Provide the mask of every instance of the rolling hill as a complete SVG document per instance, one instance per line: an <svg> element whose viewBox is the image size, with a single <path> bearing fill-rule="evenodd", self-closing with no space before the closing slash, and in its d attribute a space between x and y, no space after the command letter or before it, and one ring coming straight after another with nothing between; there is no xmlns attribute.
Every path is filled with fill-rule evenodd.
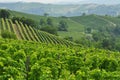
<svg viewBox="0 0 120 80"><path fill-rule="evenodd" d="M59 31L58 33L59 37L63 38L68 37L73 37L74 40L77 40L86 35L85 30L86 32L86 28L90 28L93 30L91 31L105 30L107 29L114 30L114 28L118 25L120 25L119 20L120 22L120 18L118 17L107 16L93 15L84 15L82 16L66 17L67 18L59 17L53 17L49 16L49 18L51 18L53 22L53 24L57 27L60 21L63 20L67 22L68 26L68 30L67 32L63 31ZM9 11L12 16L10 17L15 16L29 18L35 20L39 25L39 22L41 18L45 19L48 18L48 17L36 15L23 13L21 12L11 11L11 10Z"/></svg>
<svg viewBox="0 0 120 80"><path fill-rule="evenodd" d="M115 27L116 25L117 24L112 21L108 19L103 18L102 16L94 15L88 15L86 16L81 16L75 17L71 17L71 19L87 27L89 27L95 29L99 29L103 27ZM116 19L117 19L117 18L116 17Z"/></svg>
<svg viewBox="0 0 120 80"><path fill-rule="evenodd" d="M68 26L68 32L63 32L65 31L61 32L62 31L58 32L59 37L63 38L66 37L67 37L72 35L73 38L78 39L79 39L81 35L75 36L73 35L82 34L83 34L84 30L84 25L81 24L73 20L68 17L69 18L55 17L51 17L49 16L49 18L51 18L53 22L53 24L57 27L60 21L63 20L67 22ZM45 19L48 18L48 17L38 15L28 14L20 12L14 11L9 10L9 11L11 15L11 19L13 16L22 17L29 18L35 21L39 24L41 18ZM79 30L78 28L79 26Z"/></svg>
<svg viewBox="0 0 120 80"><path fill-rule="evenodd" d="M61 4L57 5L58 4L50 4L34 3L29 3L21 2L17 2L15 3L0 3L0 8L13 10L27 13L35 14L40 15L44 15L42 14L47 13L51 16L69 16L67 17L72 16L79 16L83 14L84 13L89 14L87 15L91 14L104 15L108 14L106 15L118 16L120 13L120 5L118 4L109 5L105 4L104 5L102 4L88 3L90 4L79 4L79 1L78 4L63 4L65 5ZM94 0L93 2L95 2Z"/></svg>
<svg viewBox="0 0 120 80"><path fill-rule="evenodd" d="M85 15L81 16L67 17L60 17L42 16L30 14L28 14L20 12L13 11L9 10L10 14L11 14L10 18L14 17L15 16L29 18L35 20L39 25L40 19L44 19L46 20L47 18L51 18L53 23L55 27L58 27L59 22L62 20L66 22L67 22L68 26L68 31L58 31L58 33L57 40L58 38L62 39L64 38L71 41L74 41L85 46L97 46L98 48L102 48L103 43L104 39L111 40L106 42L110 42L109 45L110 43L109 49L114 49L114 48L118 50L119 50L119 44L118 44L120 40L119 38L120 36L119 37L120 31L119 32L120 24L120 19L119 17L115 17L106 15L107 16L93 15ZM47 41L44 42L46 42L50 41L50 43L56 43L53 39L53 41L50 40L51 38ZM42 41L38 35L37 33L37 35L40 41ZM34 34L32 32L31 34L36 38ZM116 47L112 48L113 44ZM27 33L23 33L24 36ZM35 31L37 30L35 29L34 29ZM35 40L33 40L33 41L37 41ZM69 45L66 43L65 43L65 44ZM34 27L33 25L32 27ZM63 42L62 44L64 44ZM91 31L88 31L89 30ZM28 38L27 39L28 41ZM46 38L45 39L46 41ZM38 38L37 40L38 41ZM61 40L60 41L61 43ZM111 42L112 41L114 42ZM71 46L71 43L70 44Z"/></svg>

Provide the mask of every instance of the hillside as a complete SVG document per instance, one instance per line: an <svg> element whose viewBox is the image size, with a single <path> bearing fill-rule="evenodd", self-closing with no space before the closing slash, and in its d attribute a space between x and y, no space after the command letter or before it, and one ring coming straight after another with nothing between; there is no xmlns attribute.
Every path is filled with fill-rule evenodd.
<svg viewBox="0 0 120 80"><path fill-rule="evenodd" d="M97 4L93 2L97 2L99 3L103 1L94 1L92 0L93 3L80 4L78 4L83 2L79 2L75 4L74 3L72 4L50 4L34 3L27 3L23 2L9 3L0 3L0 8L13 10L23 12L32 14L43 15L44 13L48 13L51 16L69 16L67 17L74 16L80 16L84 13L89 14L87 15L91 14L104 15L108 14L106 15L109 15L116 16L120 14L120 5L118 4L114 4L110 5L104 4L105 5L101 4ZM85 2L87 2L86 0ZM104 2L106 2L105 0ZM110 0L109 2L111 2Z"/></svg>
<svg viewBox="0 0 120 80"><path fill-rule="evenodd" d="M120 25L119 21L120 23L120 17L118 15L118 18L114 17L106 16L100 16L103 17L105 19L110 21L118 25Z"/></svg>
<svg viewBox="0 0 120 80"><path fill-rule="evenodd" d="M49 15L49 18L51 18L53 22L54 25L57 26L58 26L59 22L62 20L66 21L68 25L68 32L64 32L64 31L62 32L58 32L58 35L62 38L70 36L72 36L75 40L80 38L81 36L82 35L75 36L73 35L79 34L83 34L84 29L84 25L82 25L79 23L73 20L68 17L69 18L55 17L50 17ZM13 11L9 10L9 11L11 15L12 18L13 16L22 17L29 18L37 22L38 25L39 23L41 18L42 19L47 19L48 17L36 15L23 13L21 12ZM79 30L78 28L79 26Z"/></svg>
<svg viewBox="0 0 120 80"><path fill-rule="evenodd" d="M119 20L119 18L117 17L107 16L91 15L84 15L86 16L82 15L84 16L67 17L66 18L58 17L50 17L49 15L49 18L51 18L53 22L54 25L57 26L58 26L59 22L62 20L66 21L68 25L68 30L67 32L63 31L58 32L59 37L63 38L68 37L73 37L74 40L77 40L86 35L86 28L91 28L94 33L95 30L95 32L100 30L104 30L105 31L107 29L114 30L116 26L116 25L120 25ZM24 17L32 19L39 23L39 22L41 18L45 19L48 17L36 15L23 13L14 11L10 11L11 15L13 16Z"/></svg>
<svg viewBox="0 0 120 80"><path fill-rule="evenodd" d="M47 21L48 18L51 19L53 26L50 27L54 27L58 28L60 20L66 22L68 27L67 26L67 31L58 31L58 37L62 39L64 38L70 41L75 42L78 44L88 47L92 47L103 48L111 50L115 50L120 51L120 34L120 22L119 24L120 19L119 17L115 17L106 15L107 16L93 15L86 15L70 17L64 17L66 16L59 17L43 16L28 14L9 10L9 11L11 14L10 18L14 17L14 16L29 18L33 20L37 23L37 27L31 26L32 27L36 30L40 29L41 25L40 24L40 19ZM46 25L42 27L46 27L48 25ZM52 42L56 43L55 41ZM25 34L24 32L23 36ZM51 40L50 41L52 44ZM32 32L31 34L33 34ZM46 40L45 42L47 42ZM64 44L63 42L62 44ZM71 45L71 42L70 43Z"/></svg>
<svg viewBox="0 0 120 80"><path fill-rule="evenodd" d="M42 19L44 16L37 15L31 14L29 14L21 12L11 10L7 10L10 12L11 16L10 15L11 19L13 16L20 17L24 17L32 19L37 22L39 22L41 17Z"/></svg>
<svg viewBox="0 0 120 80"><path fill-rule="evenodd" d="M95 29L99 29L105 27L103 28L108 27L115 27L116 25L114 22L108 19L103 18L102 16L94 15L87 15L85 16L71 17L71 19L87 27L89 27ZM116 19L117 19L117 18L116 17Z"/></svg>
<svg viewBox="0 0 120 80"><path fill-rule="evenodd" d="M45 43L56 44L67 45L65 46L73 45L73 43L72 42L68 42L68 41L62 39L55 36L42 31L36 29L30 26L24 25L23 24L23 23L17 21L16 20L14 24L11 19L2 19L4 18L0 19L0 28L1 36L3 32L4 33L4 31L14 33L17 39L20 40L24 40L33 41ZM4 36L4 34L2 35Z"/></svg>

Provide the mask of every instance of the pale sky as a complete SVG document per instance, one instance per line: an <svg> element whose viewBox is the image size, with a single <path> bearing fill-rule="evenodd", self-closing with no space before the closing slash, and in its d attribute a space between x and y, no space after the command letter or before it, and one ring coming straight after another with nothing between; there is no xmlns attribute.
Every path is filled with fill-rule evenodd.
<svg viewBox="0 0 120 80"><path fill-rule="evenodd" d="M19 1L23 2L21 1L26 2L36 2L47 3L51 3L64 2L71 2L82 1L84 0L0 0L0 2L19 2Z"/></svg>
<svg viewBox="0 0 120 80"><path fill-rule="evenodd" d="M120 0L5 0L0 0L0 2L34 2L47 3L81 3L79 2L81 1L82 4L82 2L87 3L92 3L105 4L120 4Z"/></svg>

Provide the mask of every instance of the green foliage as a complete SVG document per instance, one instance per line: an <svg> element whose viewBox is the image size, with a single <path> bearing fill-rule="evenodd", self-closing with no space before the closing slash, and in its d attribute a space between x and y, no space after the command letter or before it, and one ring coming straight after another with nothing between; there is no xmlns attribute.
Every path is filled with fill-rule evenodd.
<svg viewBox="0 0 120 80"><path fill-rule="evenodd" d="M47 32L51 34L57 35L57 29L55 27L47 26L46 27L42 27L41 30Z"/></svg>
<svg viewBox="0 0 120 80"><path fill-rule="evenodd" d="M12 20L13 23L15 23L15 21L20 21L20 18L18 17L13 17Z"/></svg>
<svg viewBox="0 0 120 80"><path fill-rule="evenodd" d="M40 30L47 32L51 34L57 35L57 29L53 24L53 22L51 18L47 18L46 20L42 18L40 20L40 26L41 26Z"/></svg>
<svg viewBox="0 0 120 80"><path fill-rule="evenodd" d="M40 20L40 24L41 26L45 26L46 25L46 21L45 20L41 18Z"/></svg>
<svg viewBox="0 0 120 80"><path fill-rule="evenodd" d="M0 18L9 18L10 14L9 11L2 9L0 11Z"/></svg>
<svg viewBox="0 0 120 80"><path fill-rule="evenodd" d="M67 31L68 26L67 23L68 22L66 22L62 20L62 21L59 22L59 25L58 30L61 31Z"/></svg>
<svg viewBox="0 0 120 80"><path fill-rule="evenodd" d="M14 60L16 60L16 61L20 59L24 61L26 60L26 55L24 51L22 50L18 50L20 51L15 52L13 56Z"/></svg>
<svg viewBox="0 0 120 80"><path fill-rule="evenodd" d="M53 22L51 18L47 18L47 25L53 26Z"/></svg>
<svg viewBox="0 0 120 80"><path fill-rule="evenodd" d="M44 13L45 18L46 17L50 15L48 13Z"/></svg>
<svg viewBox="0 0 120 80"><path fill-rule="evenodd" d="M114 30L114 34L117 35L119 35L120 33L120 27L118 26L116 26Z"/></svg>
<svg viewBox="0 0 120 80"><path fill-rule="evenodd" d="M1 36L4 38L15 39L16 39L16 35L13 33L6 30L1 32Z"/></svg>
<svg viewBox="0 0 120 80"><path fill-rule="evenodd" d="M68 40L69 41L73 41L73 37L65 37L64 39Z"/></svg>
<svg viewBox="0 0 120 80"><path fill-rule="evenodd" d="M23 23L25 26L25 24L29 26L31 26L37 28L38 25L37 24L34 20L28 18L22 17L13 17L12 20L14 24L16 22L14 21L19 21Z"/></svg>
<svg viewBox="0 0 120 80"><path fill-rule="evenodd" d="M106 49L110 49L109 50L116 48L114 47L115 43L114 39L104 39L102 42L102 47Z"/></svg>
<svg viewBox="0 0 120 80"><path fill-rule="evenodd" d="M82 16L86 16L86 13L82 13Z"/></svg>
<svg viewBox="0 0 120 80"><path fill-rule="evenodd" d="M112 59L104 59L102 62L102 63L100 67L101 69L105 69L107 71L112 71L110 72L115 71L116 71L116 70L118 66L118 62L116 60Z"/></svg>
<svg viewBox="0 0 120 80"><path fill-rule="evenodd" d="M120 78L120 61L119 56L120 58L120 53L118 52L114 52L107 50L93 48L79 47L76 46L68 47L61 45L55 45L38 43L25 41L14 40L4 39L0 39L0 79L3 80L13 79L14 80L119 80Z"/></svg>
<svg viewBox="0 0 120 80"><path fill-rule="evenodd" d="M92 29L90 28L86 28L86 33L91 33L92 31Z"/></svg>

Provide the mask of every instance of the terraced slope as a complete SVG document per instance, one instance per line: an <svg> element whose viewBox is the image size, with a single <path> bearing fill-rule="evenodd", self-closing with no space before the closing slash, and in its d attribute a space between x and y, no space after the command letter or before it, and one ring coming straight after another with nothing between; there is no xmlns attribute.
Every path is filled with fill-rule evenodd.
<svg viewBox="0 0 120 80"><path fill-rule="evenodd" d="M55 36L50 34L36 29L31 27L32 26L23 25L21 22L15 21L15 25L10 19L2 19L4 18L0 19L1 26L0 27L0 31L2 31L7 30L7 31L15 33L16 36L18 40L25 40L39 42L46 43L55 44L59 44L66 45L67 46L75 44L74 43L61 39Z"/></svg>

